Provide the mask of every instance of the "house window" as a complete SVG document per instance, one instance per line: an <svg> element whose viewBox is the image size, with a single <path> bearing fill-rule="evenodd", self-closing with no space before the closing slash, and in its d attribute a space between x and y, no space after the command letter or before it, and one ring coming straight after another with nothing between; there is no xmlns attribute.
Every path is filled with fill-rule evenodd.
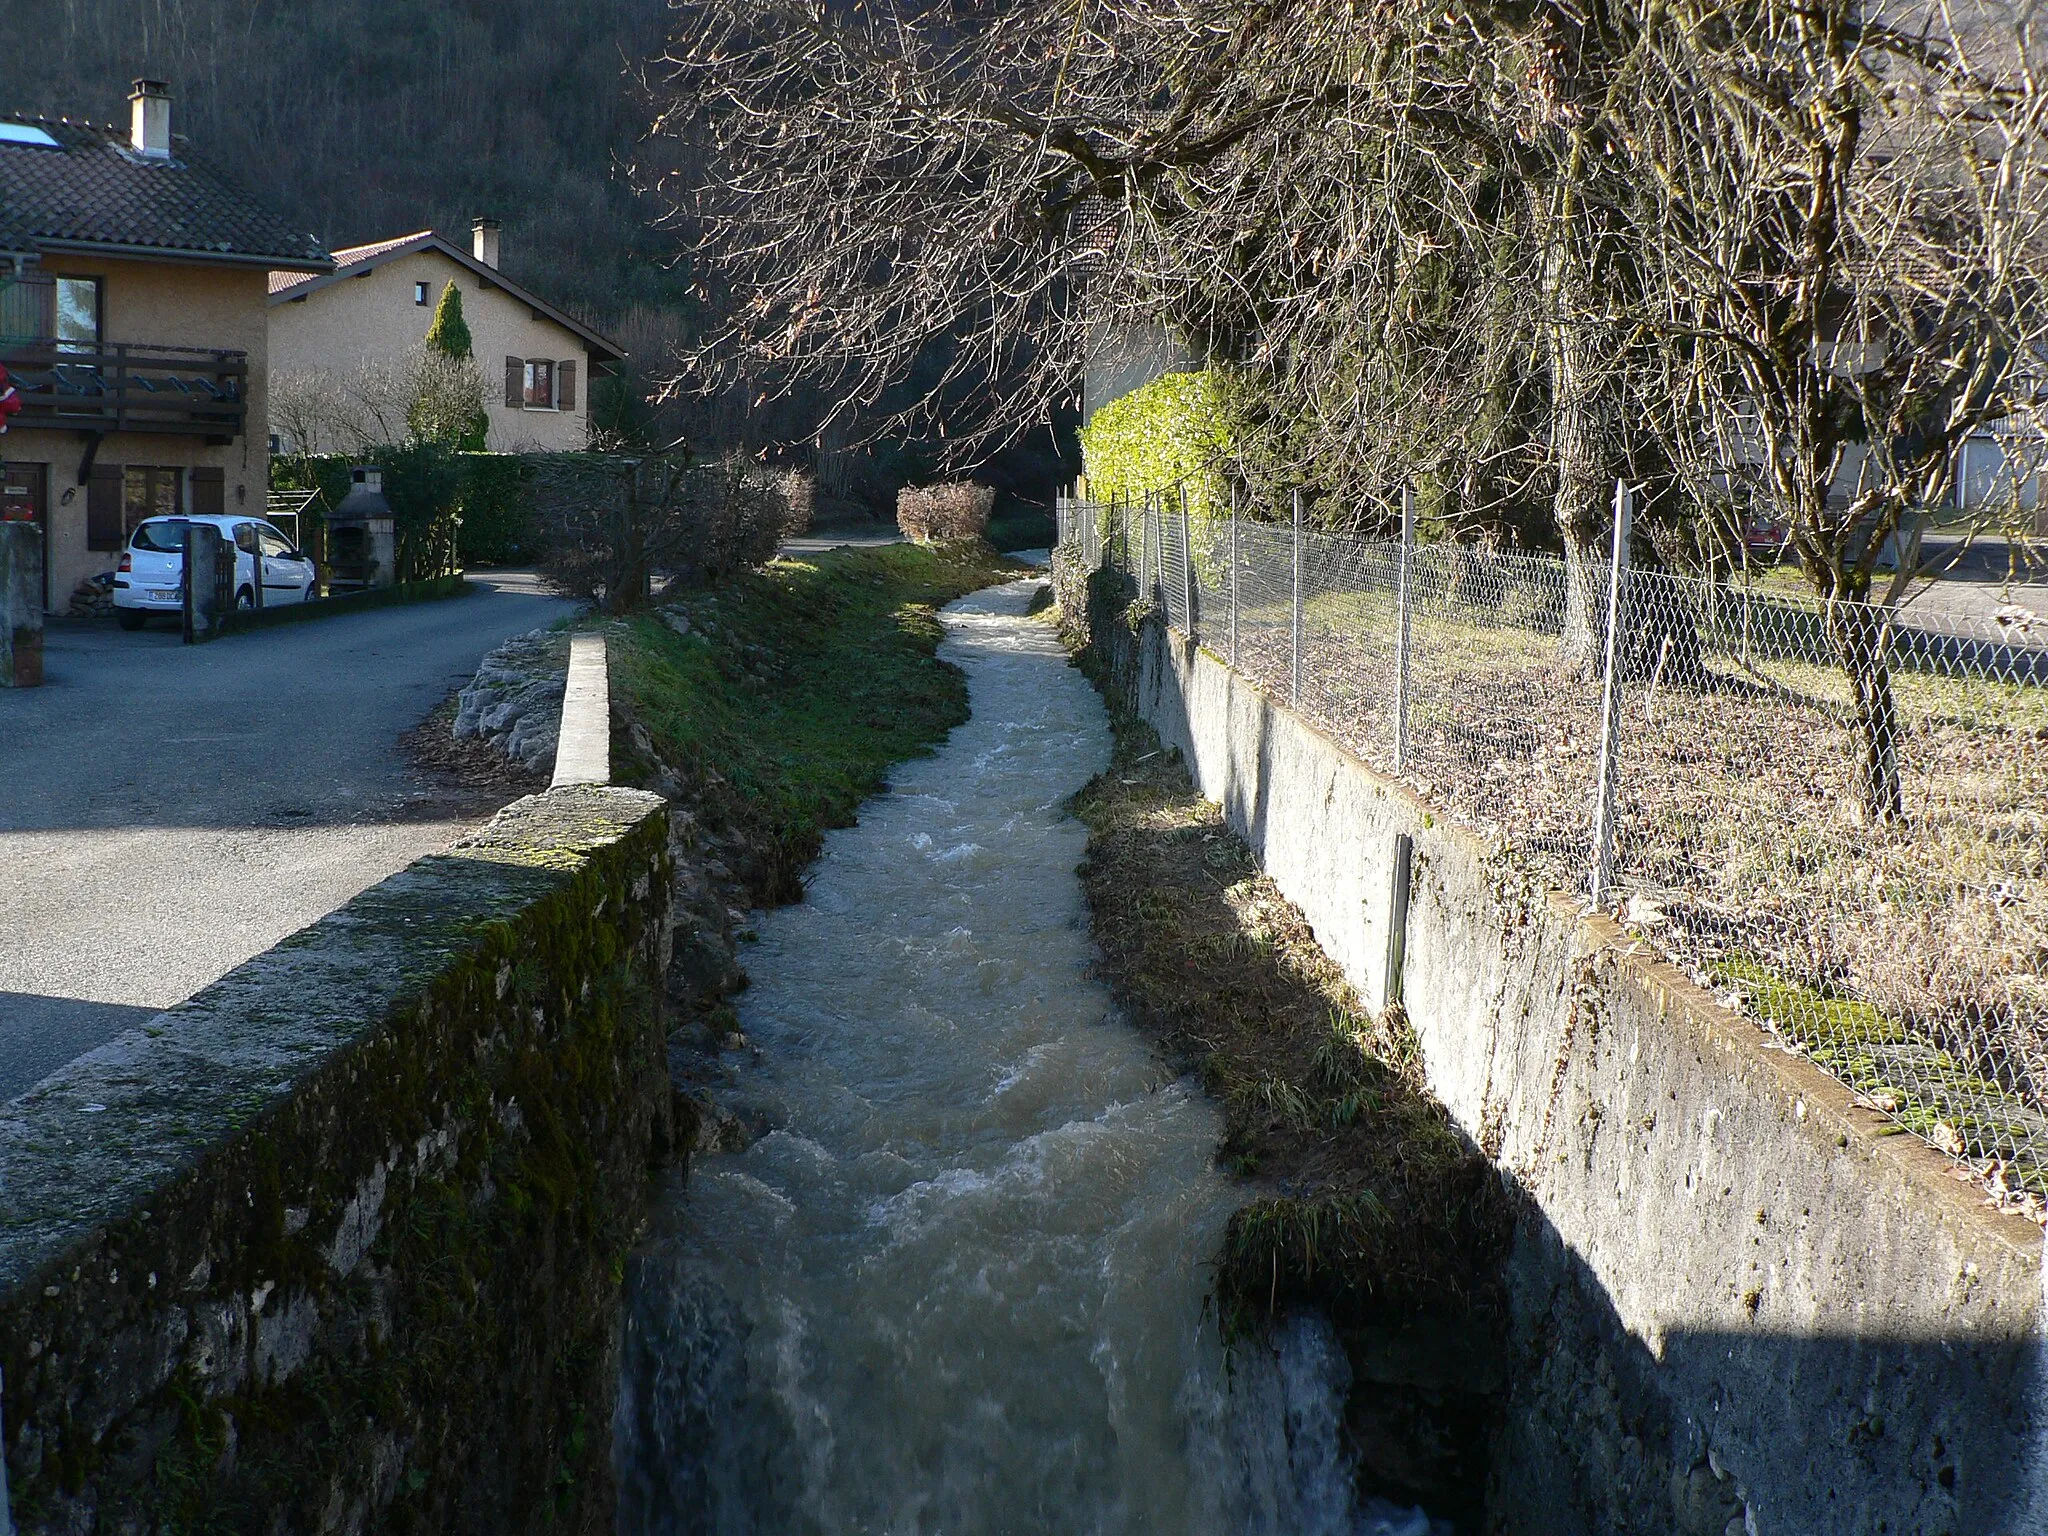
<svg viewBox="0 0 2048 1536"><path fill-rule="evenodd" d="M429 301L430 284L426 281L417 281L414 286L415 296L414 301L417 306L424 307L428 305Z"/></svg>
<svg viewBox="0 0 2048 1536"><path fill-rule="evenodd" d="M97 351L101 340L102 320L101 280L97 278L57 276L54 281L54 323L52 333L61 350L85 352Z"/></svg>
<svg viewBox="0 0 2048 1536"><path fill-rule="evenodd" d="M550 360L527 359L524 364L524 382L522 404L527 409L555 409L555 363Z"/></svg>
<svg viewBox="0 0 2048 1536"><path fill-rule="evenodd" d="M179 514L182 509L182 486L184 471L178 467L128 466L124 469L122 507L124 540L143 521L151 517Z"/></svg>
<svg viewBox="0 0 2048 1536"><path fill-rule="evenodd" d="M0 341L56 341L62 351L97 352L102 336L101 280L93 277L74 277L32 273L0 285Z"/></svg>

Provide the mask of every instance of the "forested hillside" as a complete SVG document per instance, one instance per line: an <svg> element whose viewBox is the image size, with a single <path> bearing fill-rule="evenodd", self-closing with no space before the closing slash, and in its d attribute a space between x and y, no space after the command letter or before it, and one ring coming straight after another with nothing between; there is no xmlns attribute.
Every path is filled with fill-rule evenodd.
<svg viewBox="0 0 2048 1536"><path fill-rule="evenodd" d="M433 226L458 233L480 212L502 219L504 269L608 326L673 307L682 285L654 261L628 259L656 254L622 170L645 121L625 78L630 66L660 51L665 0L164 0L0 0L0 108L125 122L128 81L143 74L170 82L177 130L333 248Z"/></svg>

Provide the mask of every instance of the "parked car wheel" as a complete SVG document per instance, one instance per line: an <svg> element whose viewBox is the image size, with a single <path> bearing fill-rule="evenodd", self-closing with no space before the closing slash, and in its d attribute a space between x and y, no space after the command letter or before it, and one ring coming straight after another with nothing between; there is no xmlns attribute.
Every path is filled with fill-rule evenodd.
<svg viewBox="0 0 2048 1536"><path fill-rule="evenodd" d="M121 630L132 632L141 630L144 626L147 616L144 612L132 609L120 608L114 612Z"/></svg>
<svg viewBox="0 0 2048 1536"><path fill-rule="evenodd" d="M254 610L255 603L252 589L245 585L237 593L235 605L238 610Z"/></svg>
<svg viewBox="0 0 2048 1536"><path fill-rule="evenodd" d="M309 582L304 589L301 596L301 602L311 602L316 600L318 596L317 582Z"/></svg>

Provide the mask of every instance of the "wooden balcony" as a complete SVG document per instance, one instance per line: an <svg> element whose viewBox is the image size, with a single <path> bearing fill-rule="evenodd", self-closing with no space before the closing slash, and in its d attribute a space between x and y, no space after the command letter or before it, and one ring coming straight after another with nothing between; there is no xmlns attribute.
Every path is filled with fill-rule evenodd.
<svg viewBox="0 0 2048 1536"><path fill-rule="evenodd" d="M10 424L16 430L41 428L94 433L128 432L196 436L220 445L239 437L245 429L248 365L246 352L125 343L86 346L45 342L0 344L0 359L22 396L23 408Z"/></svg>

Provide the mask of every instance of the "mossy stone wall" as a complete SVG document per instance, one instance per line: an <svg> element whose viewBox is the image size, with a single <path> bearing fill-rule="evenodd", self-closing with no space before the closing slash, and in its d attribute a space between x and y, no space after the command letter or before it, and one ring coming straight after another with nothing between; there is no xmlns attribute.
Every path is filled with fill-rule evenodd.
<svg viewBox="0 0 2048 1536"><path fill-rule="evenodd" d="M517 801L471 840L413 865L156 1020L87 1055L0 1111L0 1425L15 1524L24 1532L604 1531L612 1518L609 1447L619 1275L644 1209L650 1165L669 1153L670 1095L657 997L667 956L670 875L665 803L639 791L577 787Z"/></svg>

